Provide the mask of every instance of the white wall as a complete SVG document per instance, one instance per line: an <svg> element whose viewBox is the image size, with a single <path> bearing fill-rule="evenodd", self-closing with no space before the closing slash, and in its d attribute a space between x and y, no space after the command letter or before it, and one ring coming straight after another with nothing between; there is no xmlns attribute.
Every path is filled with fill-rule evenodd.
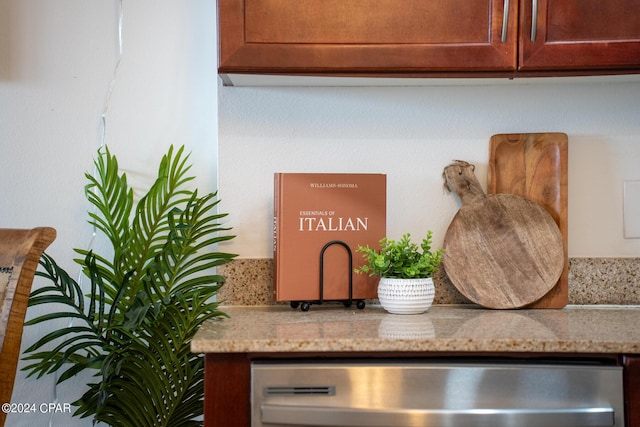
<svg viewBox="0 0 640 427"><path fill-rule="evenodd" d="M270 257L272 177L274 171L321 171L386 172L389 176L389 234L396 236L407 230L421 235L427 227L433 229L439 242L457 206L452 197L442 191L441 171L452 158L475 162L481 180L486 180L487 142L492 133L562 131L570 134L569 189L570 256L640 256L640 241L622 239L622 180L640 180L640 84L560 84L403 88L221 88L215 74L215 2L206 0L124 0L123 53L107 115L106 141L136 188L145 188L155 173L158 161L170 143L185 144L193 153L194 169L201 192L217 189L217 137L219 141L219 183L224 211L229 212L237 238L224 248L246 257ZM92 171L92 160L101 142L100 118L118 55L118 0L0 0L0 141L3 157L0 173L0 227L54 226L59 236L48 252L73 273L72 247L86 247L91 241L91 229L85 223L88 206L83 197L84 171ZM84 378L54 389L52 378L26 379L19 373L13 402L70 402L79 396ZM49 424L48 414L10 416L8 426L37 426ZM52 417L52 426L91 425L89 420L72 420L64 414ZM24 346L34 342L46 330L26 328Z"/></svg>
<svg viewBox="0 0 640 427"><path fill-rule="evenodd" d="M364 88L341 87L325 88L280 88L224 87L219 90L219 127L220 188L223 210L233 213L231 222L239 236L225 248L246 257L271 257L271 245L273 172L380 172L388 174L388 234L396 238L407 231L417 238L432 228L435 243L441 244L448 226L458 207L452 195L443 191L441 175L444 167L456 158L476 163L476 172L481 182L486 184L489 139L493 134L527 132L566 132L569 138L569 257L640 257L640 239L624 239L622 223L622 181L640 179L640 81L619 83L606 82L555 80L534 83L506 81L500 85Z"/></svg>
<svg viewBox="0 0 640 427"><path fill-rule="evenodd" d="M0 171L0 227L27 227L46 225L55 227L59 235L48 252L74 276L79 272L72 262L72 248L91 245L91 229L86 223L86 212L90 209L83 196L84 172L93 172L93 159L102 141L100 115L107 106L106 143L119 160L135 189L145 190L155 176L159 160L170 144L185 145L192 152L193 168L201 193L217 189L217 102L215 2L207 0L123 0L123 51L110 102L105 101L119 54L117 33L119 12L118 0L0 0L0 144L2 156ZM54 390L53 375L39 380L29 379L19 372L12 401L26 403L70 402L80 397L86 378L70 381ZM9 415L7 426L49 426L49 414ZM51 420L53 426L90 426L91 420L69 420L68 414L55 414ZM31 327L25 330L23 349L45 333L42 329ZM38 311L30 308L26 317L33 317Z"/></svg>

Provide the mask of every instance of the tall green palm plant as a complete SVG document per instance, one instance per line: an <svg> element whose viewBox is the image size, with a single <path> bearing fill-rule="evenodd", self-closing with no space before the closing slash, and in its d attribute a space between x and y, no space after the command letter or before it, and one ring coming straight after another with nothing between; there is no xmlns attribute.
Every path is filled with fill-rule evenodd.
<svg viewBox="0 0 640 427"><path fill-rule="evenodd" d="M190 342L198 327L207 319L223 316L213 299L225 278L213 273L213 268L231 260L235 255L215 251L215 245L235 237L219 234L228 230L219 223L226 214L216 213L216 194L198 195L197 190L191 190L186 186L195 178L188 173L190 166L183 146L176 151L171 147L161 161L157 181L136 204L124 173L120 173L116 157L105 147L98 152L95 175L87 174L86 197L96 210L89 214L89 223L110 240L112 252L107 256L84 249L77 249L79 263L91 287L85 290L47 254L43 255L38 275L49 279L50 284L33 290L28 305L62 304L65 309L38 316L25 324L34 325L66 318L72 319L69 326L47 334L27 349L25 359L31 363L23 369L38 377L60 371L59 383L85 370L95 371L95 382L88 384L89 389L74 403L78 408L74 414L117 426L182 426L197 425L203 412L204 372L202 356L190 353Z"/></svg>

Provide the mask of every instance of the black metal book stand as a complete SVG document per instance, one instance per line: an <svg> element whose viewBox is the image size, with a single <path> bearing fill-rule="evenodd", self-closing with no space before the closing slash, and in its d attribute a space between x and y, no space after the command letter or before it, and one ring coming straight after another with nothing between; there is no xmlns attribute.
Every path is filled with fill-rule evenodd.
<svg viewBox="0 0 640 427"><path fill-rule="evenodd" d="M309 311L311 304L316 304L320 305L324 302L342 302L345 307L350 307L354 301L353 296L353 256L352 251L348 245L344 242L339 240L333 240L324 245L320 253L319 289L319 300L309 301L291 301L290 303L291 307L295 309L300 306L303 312ZM348 280L349 292L349 298L345 300L324 300L324 256L327 249L334 245L339 245L345 248L348 258L349 276ZM364 309L365 305L365 301L362 299L356 299L356 305L358 309Z"/></svg>

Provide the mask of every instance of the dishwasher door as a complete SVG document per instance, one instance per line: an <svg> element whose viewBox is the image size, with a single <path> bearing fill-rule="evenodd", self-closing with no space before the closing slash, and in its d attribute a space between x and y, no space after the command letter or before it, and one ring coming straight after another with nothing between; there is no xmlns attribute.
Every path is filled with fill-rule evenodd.
<svg viewBox="0 0 640 427"><path fill-rule="evenodd" d="M477 426L551 427L624 426L622 367L596 364L514 363L474 363L356 362L297 363L253 362L252 367L252 427L302 426L423 427L436 426L440 427Z"/></svg>

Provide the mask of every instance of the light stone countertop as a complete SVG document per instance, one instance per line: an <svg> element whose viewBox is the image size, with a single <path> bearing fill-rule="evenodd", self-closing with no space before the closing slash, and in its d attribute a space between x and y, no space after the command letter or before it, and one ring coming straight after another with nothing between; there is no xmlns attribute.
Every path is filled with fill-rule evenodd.
<svg viewBox="0 0 640 427"><path fill-rule="evenodd" d="M542 352L613 353L640 354L640 306L593 305L587 306L575 305L560 309L516 310L487 310L474 305L433 305L427 313L416 315L390 315L379 306L368 305L362 310L344 307L340 304L312 305L310 311L306 312L283 305L249 306L219 306L220 310L231 317L220 320L210 320L204 323L190 344L194 353L344 352Z"/></svg>

